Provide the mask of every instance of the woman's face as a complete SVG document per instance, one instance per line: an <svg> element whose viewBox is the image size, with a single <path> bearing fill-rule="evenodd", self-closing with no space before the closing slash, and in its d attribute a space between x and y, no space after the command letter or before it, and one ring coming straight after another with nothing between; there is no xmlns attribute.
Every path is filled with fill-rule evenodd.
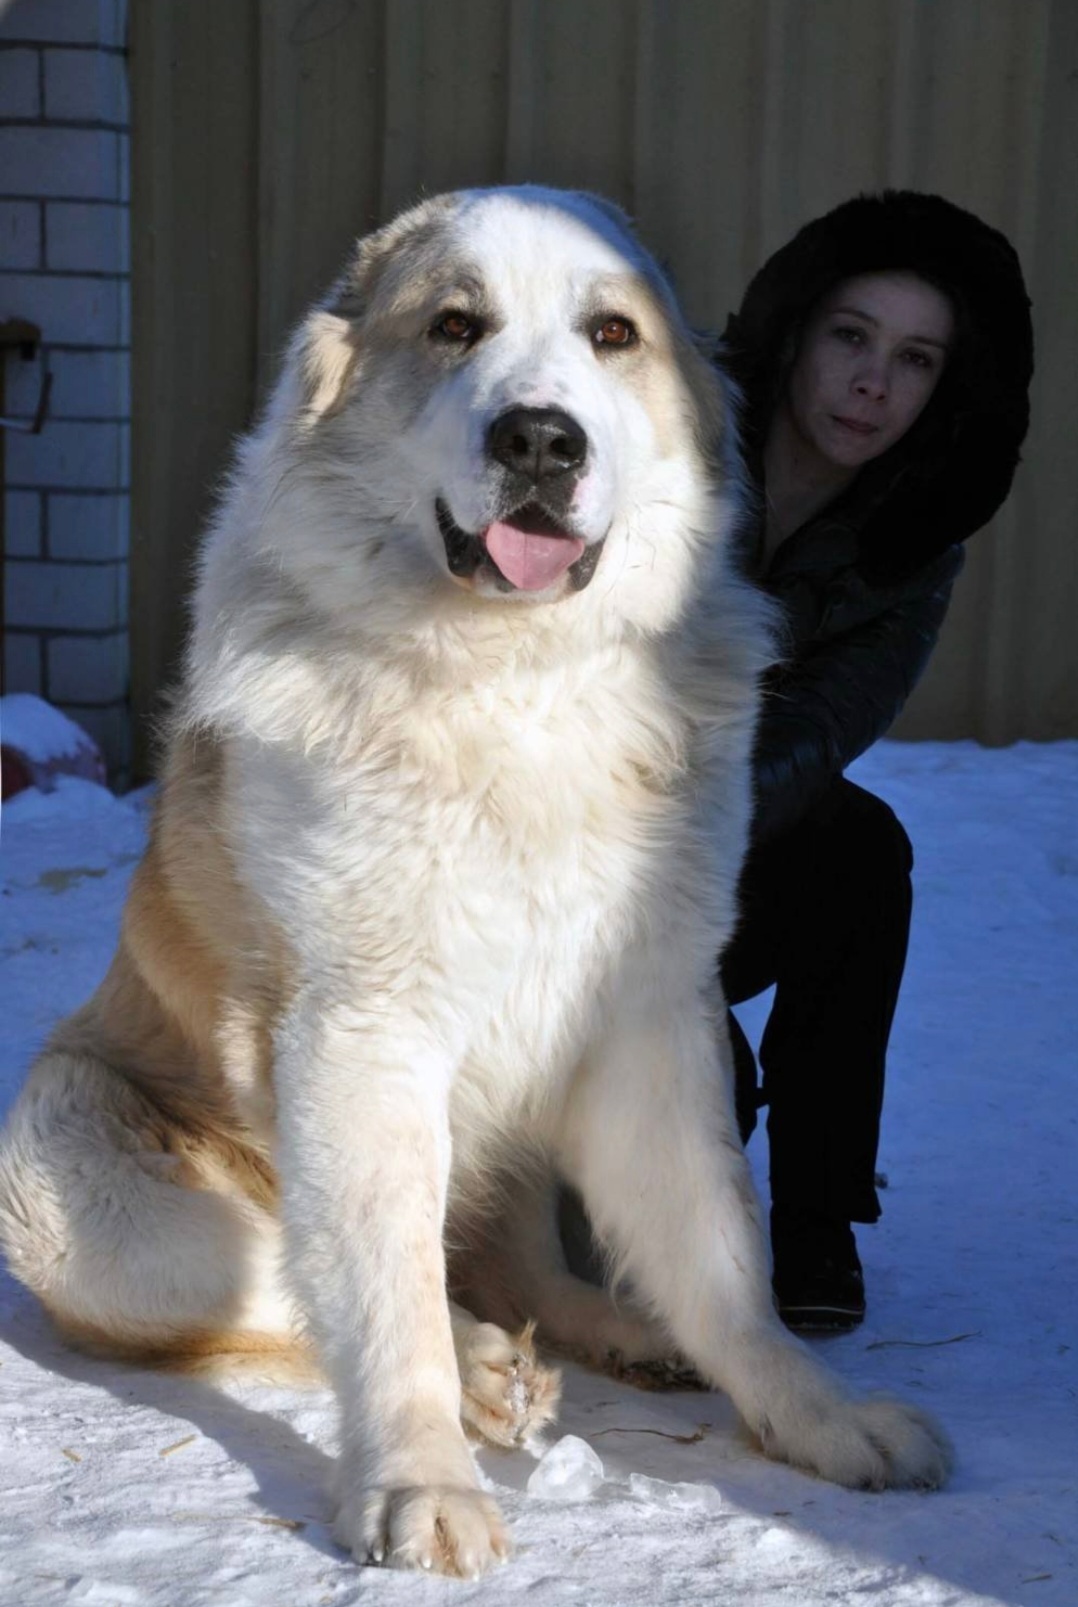
<svg viewBox="0 0 1078 1607"><path fill-rule="evenodd" d="M809 317L789 380L786 398L788 416L802 442L835 468L856 469L885 452L909 430L928 402L942 374L954 332L953 308L945 294L913 273L895 271L867 274L844 280L823 298Z"/></svg>

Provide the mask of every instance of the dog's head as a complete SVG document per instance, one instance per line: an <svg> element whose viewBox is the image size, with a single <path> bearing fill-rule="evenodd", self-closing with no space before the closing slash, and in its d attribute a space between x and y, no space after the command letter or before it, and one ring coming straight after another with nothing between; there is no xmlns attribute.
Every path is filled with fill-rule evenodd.
<svg viewBox="0 0 1078 1607"><path fill-rule="evenodd" d="M719 381L690 338L665 279L615 207L580 194L525 187L453 194L423 203L359 244L349 271L299 331L269 419L304 487L323 572L341 604L362 567L366 587L376 564L386 580L427 591L456 587L490 605L561 604L590 588L619 597L618 613L641 623L677 608L700 554L722 525L714 498L723 481L724 404ZM305 548L303 529L291 539Z"/></svg>

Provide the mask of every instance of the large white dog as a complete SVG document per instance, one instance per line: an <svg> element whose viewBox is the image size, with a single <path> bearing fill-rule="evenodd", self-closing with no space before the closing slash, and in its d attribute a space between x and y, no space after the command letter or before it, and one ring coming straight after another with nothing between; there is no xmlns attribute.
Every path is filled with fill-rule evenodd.
<svg viewBox="0 0 1078 1607"><path fill-rule="evenodd" d="M756 677L769 652L764 608L728 556L739 491L727 404L659 273L614 209L578 195L526 189L462 193L428 201L361 243L339 287L300 327L264 421L248 440L203 550L190 651L149 851L134 878L117 959L95 997L54 1035L13 1112L0 1154L0 1233L11 1265L75 1342L112 1354L182 1364L245 1350L267 1360L311 1341L341 1404L337 1536L357 1557L473 1575L507 1553L496 1504L481 1489L462 1425L507 1443L552 1414L558 1388L519 1325L596 1359L678 1353L731 1396L765 1453L851 1486L937 1485L947 1473L947 1441L925 1416L896 1402L852 1401L773 1315L765 1236L736 1129L715 959L731 932L748 809ZM553 1228L550 1179L555 1170L577 1186L639 1313L568 1276Z"/></svg>

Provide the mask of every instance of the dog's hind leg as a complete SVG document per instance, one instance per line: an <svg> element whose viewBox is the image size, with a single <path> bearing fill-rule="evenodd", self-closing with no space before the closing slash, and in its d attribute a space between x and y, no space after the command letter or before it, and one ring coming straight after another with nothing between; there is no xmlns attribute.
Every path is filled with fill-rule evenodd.
<svg viewBox="0 0 1078 1607"><path fill-rule="evenodd" d="M731 1078L721 1064L717 1032L688 973L701 944L680 945L668 939L624 972L605 1033L591 1047L571 1090L564 1116L561 1156L603 1238L616 1251L619 1267L668 1324L677 1345L707 1379L726 1390L767 1454L853 1487L932 1486L942 1482L950 1464L947 1441L929 1417L896 1401L850 1401L837 1381L780 1324L772 1305L767 1250L761 1215L736 1125Z"/></svg>
<svg viewBox="0 0 1078 1607"><path fill-rule="evenodd" d="M230 1169L227 1145L204 1143L170 1125L149 1101L92 1053L55 1047L41 1056L8 1119L0 1144L0 1240L13 1273L37 1294L65 1334L83 1348L153 1364L213 1368L211 1358L236 1353L263 1354L267 1372L302 1370L297 1356L285 1363L284 1356L302 1345L293 1307L279 1278L280 1231L270 1202L251 1197L258 1173L243 1179L242 1150Z"/></svg>
<svg viewBox="0 0 1078 1607"><path fill-rule="evenodd" d="M218 1154L183 1137L140 1095L92 1054L54 1050L43 1055L11 1113L0 1141L0 1243L13 1273L40 1298L62 1333L79 1348L99 1355L213 1377L241 1372L291 1384L325 1379L283 1282L281 1229L271 1200L253 1200ZM498 1446L518 1443L554 1417L559 1393L559 1375L536 1360L530 1326L514 1336L455 1307L452 1313L453 1337L461 1379L461 1418L467 1431Z"/></svg>
<svg viewBox="0 0 1078 1607"><path fill-rule="evenodd" d="M559 1231L557 1180L547 1168L539 1168L500 1178L496 1187L497 1211L489 1218L470 1223L464 1231L465 1244L452 1263L451 1284L466 1307L484 1320L512 1328L527 1322L535 1325L539 1341L568 1356L618 1374L640 1364L671 1361L674 1347L668 1333L628 1299L615 1299L608 1288L584 1281L568 1269Z"/></svg>
<svg viewBox="0 0 1078 1607"><path fill-rule="evenodd" d="M538 1361L533 1342L534 1324L528 1324L514 1337L493 1322L482 1322L457 1305L449 1306L454 1345L461 1382L461 1418L466 1430L477 1438L505 1448L523 1443L555 1417L561 1389L559 1373Z"/></svg>

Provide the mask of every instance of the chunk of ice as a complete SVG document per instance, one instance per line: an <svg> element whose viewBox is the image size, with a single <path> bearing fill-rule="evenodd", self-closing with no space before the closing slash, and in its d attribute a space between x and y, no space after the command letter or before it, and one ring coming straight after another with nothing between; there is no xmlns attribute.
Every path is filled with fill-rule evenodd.
<svg viewBox="0 0 1078 1607"><path fill-rule="evenodd" d="M657 1506L684 1511L698 1511L718 1516L723 1510L723 1501L719 1492L714 1486L689 1482L672 1483L633 1472L628 1481L630 1494L635 1498Z"/></svg>
<svg viewBox="0 0 1078 1607"><path fill-rule="evenodd" d="M588 1499L602 1484L605 1476L602 1461L592 1447L576 1435L566 1435L553 1444L544 1454L528 1480L527 1491L530 1496L546 1499L566 1501L580 1501Z"/></svg>

